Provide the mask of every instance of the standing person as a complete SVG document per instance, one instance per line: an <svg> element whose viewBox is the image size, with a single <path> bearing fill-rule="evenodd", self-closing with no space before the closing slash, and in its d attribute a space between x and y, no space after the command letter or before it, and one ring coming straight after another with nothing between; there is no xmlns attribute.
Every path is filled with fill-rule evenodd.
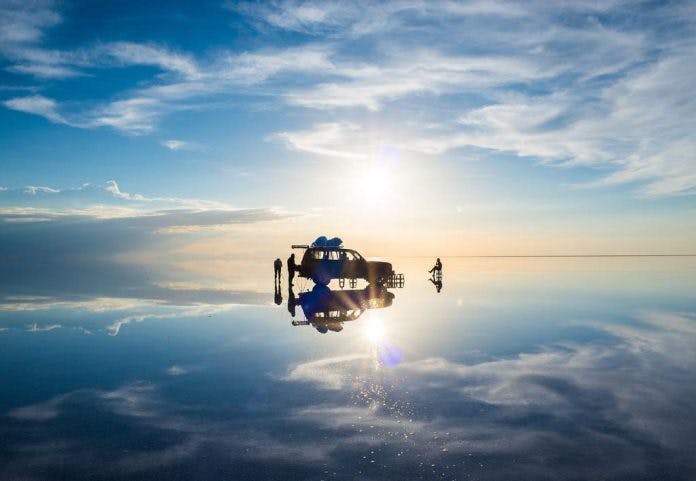
<svg viewBox="0 0 696 481"><path fill-rule="evenodd" d="M292 286L292 283L294 276L296 268L295 259L295 253L291 254L287 261L287 262L289 285Z"/></svg>
<svg viewBox="0 0 696 481"><path fill-rule="evenodd" d="M282 262L278 257L274 262L274 280L275 280L279 283L280 283L282 267Z"/></svg>
<svg viewBox="0 0 696 481"><path fill-rule="evenodd" d="M432 273L436 273L434 272L441 273L442 271L442 264L440 258L437 258L435 265L427 272Z"/></svg>

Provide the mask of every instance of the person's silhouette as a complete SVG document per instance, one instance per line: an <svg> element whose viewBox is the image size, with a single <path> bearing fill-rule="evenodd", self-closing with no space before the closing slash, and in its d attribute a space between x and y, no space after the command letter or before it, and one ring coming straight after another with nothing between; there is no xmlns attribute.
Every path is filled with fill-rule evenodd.
<svg viewBox="0 0 696 481"><path fill-rule="evenodd" d="M292 281L293 281L296 268L295 259L295 253L291 254L287 261L288 275L289 283L291 287L292 285Z"/></svg>
<svg viewBox="0 0 696 481"><path fill-rule="evenodd" d="M440 258L437 258L435 265L427 272L431 273L435 273L437 272L441 273L442 271L442 264Z"/></svg>
<svg viewBox="0 0 696 481"><path fill-rule="evenodd" d="M282 262L278 257L274 262L274 279L279 283L280 283L282 267Z"/></svg>

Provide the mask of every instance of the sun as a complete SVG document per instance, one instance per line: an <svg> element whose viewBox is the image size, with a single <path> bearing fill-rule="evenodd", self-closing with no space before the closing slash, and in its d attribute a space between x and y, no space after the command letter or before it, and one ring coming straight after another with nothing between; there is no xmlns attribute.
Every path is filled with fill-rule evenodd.
<svg viewBox="0 0 696 481"><path fill-rule="evenodd" d="M392 182L391 176L388 168L382 165L372 166L360 175L359 182L359 186L358 191L360 198L367 201L382 200L386 198L391 190Z"/></svg>

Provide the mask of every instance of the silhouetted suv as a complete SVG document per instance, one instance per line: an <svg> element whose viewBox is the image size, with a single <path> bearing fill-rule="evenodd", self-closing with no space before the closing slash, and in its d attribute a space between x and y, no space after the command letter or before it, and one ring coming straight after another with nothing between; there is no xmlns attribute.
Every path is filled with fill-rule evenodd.
<svg viewBox="0 0 696 481"><path fill-rule="evenodd" d="M317 285L328 285L332 279L348 279L352 281L356 279L364 279L371 284L380 285L387 282L394 274L391 262L369 261L362 257L357 251L337 246L318 246L314 244L312 246L302 245L295 245L291 247L305 249L301 262L295 269L300 277L311 278Z"/></svg>

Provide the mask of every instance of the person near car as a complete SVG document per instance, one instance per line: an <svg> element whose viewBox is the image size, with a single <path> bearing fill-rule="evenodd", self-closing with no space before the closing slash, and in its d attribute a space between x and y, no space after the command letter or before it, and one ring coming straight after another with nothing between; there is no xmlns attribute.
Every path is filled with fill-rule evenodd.
<svg viewBox="0 0 696 481"><path fill-rule="evenodd" d="M292 285L292 281L293 281L296 268L295 259L295 253L291 254L287 261L288 275L290 285Z"/></svg>

